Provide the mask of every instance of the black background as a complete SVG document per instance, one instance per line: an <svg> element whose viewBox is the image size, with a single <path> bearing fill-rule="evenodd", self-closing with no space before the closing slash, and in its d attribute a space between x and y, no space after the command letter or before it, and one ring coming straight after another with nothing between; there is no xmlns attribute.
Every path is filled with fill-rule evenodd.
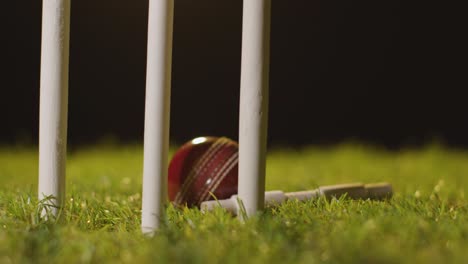
<svg viewBox="0 0 468 264"><path fill-rule="evenodd" d="M468 147L467 104L463 90L467 88L463 56L465 47L462 43L467 31L458 13L461 9L449 4L396 0L374 1L326 0L273 0L272 14L269 141L271 145L333 144L351 140L390 147L417 146L436 140L451 146ZM121 142L141 142L143 133L147 16L147 0L80 0L72 2L70 77L69 136L71 145L92 144L110 136ZM242 0L175 0L175 11L171 121L171 141L180 143L199 135L224 135L237 139L241 48ZM3 81L0 96L0 144L37 144L38 125L41 17L41 1L16 1L14 8L2 10L2 17L7 19L3 43L7 43L3 58Z"/></svg>

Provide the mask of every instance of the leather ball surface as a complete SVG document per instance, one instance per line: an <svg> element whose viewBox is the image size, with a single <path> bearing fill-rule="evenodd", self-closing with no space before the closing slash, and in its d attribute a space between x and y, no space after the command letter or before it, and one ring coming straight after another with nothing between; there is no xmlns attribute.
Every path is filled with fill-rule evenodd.
<svg viewBox="0 0 468 264"><path fill-rule="evenodd" d="M237 193L238 181L238 143L232 140L224 137L199 137L188 142L181 147L174 155L169 165L168 182L168 189L169 199L176 205L199 206L201 202L214 199L213 195L218 199L227 199Z"/></svg>

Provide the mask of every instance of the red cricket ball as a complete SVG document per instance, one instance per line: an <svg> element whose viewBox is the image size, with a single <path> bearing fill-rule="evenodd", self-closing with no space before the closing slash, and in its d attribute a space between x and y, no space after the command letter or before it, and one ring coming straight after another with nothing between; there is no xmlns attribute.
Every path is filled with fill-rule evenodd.
<svg viewBox="0 0 468 264"><path fill-rule="evenodd" d="M192 140L181 147L174 155L169 165L168 184L168 189L169 199L176 205L198 206L204 201L213 199L212 193L218 199L227 199L237 193L238 181L238 144L234 141L224 137L200 137Z"/></svg>

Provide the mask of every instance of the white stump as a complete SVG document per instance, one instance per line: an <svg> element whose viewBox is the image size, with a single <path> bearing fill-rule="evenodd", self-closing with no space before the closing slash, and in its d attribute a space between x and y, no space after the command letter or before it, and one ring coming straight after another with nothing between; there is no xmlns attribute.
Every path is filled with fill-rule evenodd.
<svg viewBox="0 0 468 264"><path fill-rule="evenodd" d="M144 149L144 158L142 214L142 232L150 234L158 228L165 209L164 205L167 201L167 184L168 160L170 109L171 75L172 44L174 0L150 0L149 7L148 39L147 54L147 70L145 124Z"/></svg>
<svg viewBox="0 0 468 264"><path fill-rule="evenodd" d="M41 69L40 82L40 108L39 141L39 180L38 197L40 200L48 196L52 196L55 198L51 202L57 207L61 206L64 200L65 192L65 172L66 168L67 136L68 94L69 45L70 21L70 0L43 0L42 35ZM50 208L53 214L57 214L57 208Z"/></svg>
<svg viewBox="0 0 468 264"><path fill-rule="evenodd" d="M242 49L241 80L240 105L239 138L239 184L238 197L242 202L248 216L253 214L262 209L264 205L266 153L269 88L269 53L271 0L245 0L243 8L243 26Z"/></svg>

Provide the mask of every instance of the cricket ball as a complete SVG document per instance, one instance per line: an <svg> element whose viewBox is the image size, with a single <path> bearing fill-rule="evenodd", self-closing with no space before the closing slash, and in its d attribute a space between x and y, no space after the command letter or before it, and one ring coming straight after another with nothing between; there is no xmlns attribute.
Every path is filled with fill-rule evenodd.
<svg viewBox="0 0 468 264"><path fill-rule="evenodd" d="M168 180L168 189L169 199L176 205L198 206L205 201L216 199L227 199L237 193L238 181L238 144L233 140L223 137L200 137L192 140L181 147L174 155L169 165Z"/></svg>

